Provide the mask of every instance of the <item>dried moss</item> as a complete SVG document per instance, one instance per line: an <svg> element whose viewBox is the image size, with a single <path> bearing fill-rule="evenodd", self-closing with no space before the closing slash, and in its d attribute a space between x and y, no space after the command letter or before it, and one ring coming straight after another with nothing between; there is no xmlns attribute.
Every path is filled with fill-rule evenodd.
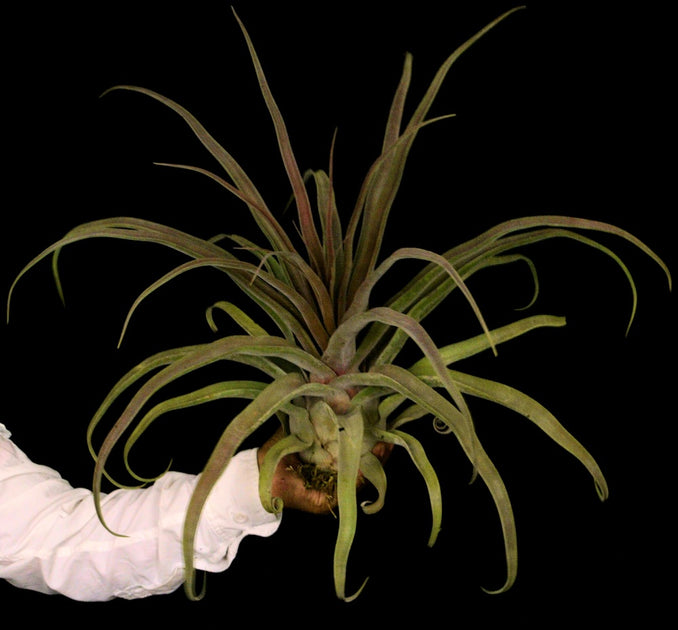
<svg viewBox="0 0 678 630"><path fill-rule="evenodd" d="M301 463L293 467L303 480L305 488L322 492L331 500L336 497L337 472L333 470L319 467L318 465L310 463Z"/></svg>

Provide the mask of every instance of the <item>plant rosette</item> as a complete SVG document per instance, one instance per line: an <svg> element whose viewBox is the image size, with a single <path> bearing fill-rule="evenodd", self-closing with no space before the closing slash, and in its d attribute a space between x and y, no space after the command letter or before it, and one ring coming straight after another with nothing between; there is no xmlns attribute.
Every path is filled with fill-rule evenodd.
<svg viewBox="0 0 678 630"><path fill-rule="evenodd" d="M516 526L509 497L501 476L480 443L466 397L487 399L523 415L580 462L592 476L600 500L608 496L607 484L598 464L582 444L541 404L513 387L455 369L460 361L540 328L564 326L565 318L542 314L525 317L491 331L465 282L479 270L519 262L527 264L535 277L534 303L538 293L534 263L522 252L528 246L555 238L581 242L615 261L628 281L633 297L629 326L636 310L636 288L630 272L619 256L589 233L618 237L640 249L659 265L671 283L670 271L657 255L635 236L614 225L571 216L527 216L504 222L440 254L409 246L380 257L383 236L411 146L420 130L451 116L427 117L431 106L451 66L471 46L518 8L498 17L456 49L442 64L408 122L403 117L411 77L412 57L407 55L387 120L381 153L368 170L347 223L344 227L335 201L332 145L328 170L300 171L281 112L277 106L248 33L237 15L274 128L296 207L301 249L283 228L239 163L190 112L174 101L143 87L123 85L112 88L148 96L179 115L224 171L220 174L189 165L168 164L164 166L197 172L212 179L247 206L266 243L260 245L236 235L204 239L140 218L118 217L81 224L35 257L18 275L9 293L28 270L50 255L60 293L57 259L63 247L86 239L109 238L160 244L184 254L188 259L146 288L132 305L122 331L145 298L179 276L205 267L220 270L267 316L262 324L231 300L217 302L207 310L208 324L218 333L215 313L226 315L242 329L242 334L222 336L211 342L166 350L146 358L118 381L91 420L86 437L95 462L93 489L97 512L105 525L99 498L107 461L115 445L122 442L125 464L131 475L142 483L154 481L134 473L127 458L136 441L160 415L230 397L248 402L226 425L201 474L187 510L183 540L187 596L199 599L193 562L194 535L207 496L245 439L270 420L279 424L284 435L267 451L260 468L260 496L265 509L278 512L285 506L270 492L274 470L283 459L295 453L309 485L330 495L337 509L338 526L333 565L335 589L339 599L350 600L360 593L346 593L347 564L359 512L376 513L385 501L387 478L383 463L373 451L378 443L406 450L426 483L431 507L430 545L434 545L442 525L441 485L422 444L407 429L413 421L432 416L437 431L454 434L477 476L486 484L496 507L503 533L507 575L499 593L513 585L517 570ZM454 291L460 294L479 322L477 336L439 348L421 322ZM190 392L152 404L150 399L176 380L222 360L247 365L261 373L263 380L232 380L207 384ZM372 304L373 287L395 266L410 259L423 263L423 269L380 306ZM137 388L97 449L92 434L115 402L132 387ZM415 342L422 357L409 366L396 363L406 342ZM357 487L363 479L376 488L376 500L358 504Z"/></svg>

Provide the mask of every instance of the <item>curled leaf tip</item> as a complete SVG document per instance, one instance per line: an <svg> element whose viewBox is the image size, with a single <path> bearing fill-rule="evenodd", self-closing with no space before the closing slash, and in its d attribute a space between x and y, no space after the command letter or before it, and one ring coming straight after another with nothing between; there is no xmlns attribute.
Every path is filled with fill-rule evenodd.
<svg viewBox="0 0 678 630"><path fill-rule="evenodd" d="M489 595L498 595L507 592L511 587L513 585L507 582L506 584L501 587L497 589L488 589L484 587L481 587L481 590L485 593Z"/></svg>
<svg viewBox="0 0 678 630"><path fill-rule="evenodd" d="M354 601L359 597L366 585L369 579L369 576L365 578L362 584L359 588L353 595L347 596L342 596L341 599L345 602L350 602Z"/></svg>
<svg viewBox="0 0 678 630"><path fill-rule="evenodd" d="M278 514L282 513L284 506L284 501L279 497L271 497L270 506L270 512L274 514Z"/></svg>
<svg viewBox="0 0 678 630"><path fill-rule="evenodd" d="M609 497L609 490L606 482L604 478L595 480L595 486L597 494L601 502L606 501Z"/></svg>

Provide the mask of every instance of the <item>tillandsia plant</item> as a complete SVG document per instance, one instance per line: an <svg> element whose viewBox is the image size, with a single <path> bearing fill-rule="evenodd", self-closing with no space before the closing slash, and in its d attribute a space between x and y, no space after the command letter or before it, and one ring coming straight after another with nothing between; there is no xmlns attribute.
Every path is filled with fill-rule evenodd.
<svg viewBox="0 0 678 630"><path fill-rule="evenodd" d="M18 274L14 284L37 263L52 255L56 282L62 292L56 263L61 248L86 239L109 238L160 244L184 254L187 261L167 273L138 295L123 326L123 335L136 308L152 293L185 273L204 268L220 269L267 319L257 323L245 307L231 300L217 302L207 309L208 324L218 333L214 312L222 312L240 327L243 334L220 336L209 342L162 351L141 362L117 382L94 415L88 429L88 443L95 460L93 488L97 512L105 526L99 498L107 462L116 444L124 447L124 462L130 474L142 483L153 482L133 471L128 456L136 441L163 414L226 398L244 399L243 409L226 423L204 467L187 510L184 535L185 588L189 598L200 598L193 561L194 534L209 492L245 440L268 421L281 425L285 436L268 451L261 466L260 497L267 511L280 511L284 505L271 493L272 474L283 457L297 453L310 486L318 479L336 508L338 527L333 560L336 595L348 601L361 592L346 593L347 564L360 510L375 514L384 503L388 476L372 450L378 441L404 448L424 479L430 499L432 523L428 543L434 545L442 524L441 486L423 446L408 429L417 419L432 418L436 431L454 434L477 476L486 484L495 503L503 533L507 570L504 584L493 592L506 591L517 577L516 526L505 484L479 441L466 397L487 399L522 414L588 469L601 500L609 494L605 479L593 456L541 404L510 386L457 370L456 363L541 327L563 327L565 318L535 314L491 331L465 282L479 270L520 261L535 267L522 251L528 245L553 239L571 239L589 246L614 260L630 283L632 298L630 325L636 308L636 287L627 266L610 248L589 236L594 233L621 237L653 259L672 282L667 266L647 245L621 228L601 222L567 216L529 216L504 222L441 254L409 246L382 256L380 251L390 211L399 187L408 155L419 130L450 116L428 117L429 110L451 66L472 45L517 8L498 17L455 50L442 64L408 121L403 119L413 59L407 54L387 120L381 153L367 171L348 221L344 226L334 198L333 149L327 170L300 171L283 118L271 92L250 37L237 15L273 125L296 207L299 234L288 235L240 165L187 110L174 101L142 87L122 85L111 88L145 94L179 115L224 171L219 174L188 165L166 164L207 175L248 207L264 241L258 244L236 235L204 239L140 218L118 217L81 224L38 255ZM421 322L456 289L478 320L477 336L439 348ZM262 379L215 382L154 404L150 399L173 382L223 360L254 367ZM406 260L418 261L422 269L381 305L373 304L373 289L393 267ZM125 393L127 402L99 447L94 446L93 432ZM358 504L357 485L361 478L373 485L376 500ZM415 343L422 355L414 364L399 365L407 342Z"/></svg>

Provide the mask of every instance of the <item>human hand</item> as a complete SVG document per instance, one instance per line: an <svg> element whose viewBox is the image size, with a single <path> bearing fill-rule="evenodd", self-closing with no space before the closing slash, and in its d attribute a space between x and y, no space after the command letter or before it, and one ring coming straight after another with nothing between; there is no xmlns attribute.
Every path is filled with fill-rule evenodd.
<svg viewBox="0 0 678 630"><path fill-rule="evenodd" d="M310 489L305 486L305 481L298 472L301 461L295 453L282 458L278 464L272 480L272 496L281 498L285 508L295 509L315 514L324 514L332 512L337 504L336 492L330 495L320 490ZM264 458L269 449L284 436L282 429L278 429L257 451L258 462L260 469ZM384 463L387 460L394 445L382 442L378 442L371 451ZM358 481L358 487L364 486L364 481L361 476Z"/></svg>

